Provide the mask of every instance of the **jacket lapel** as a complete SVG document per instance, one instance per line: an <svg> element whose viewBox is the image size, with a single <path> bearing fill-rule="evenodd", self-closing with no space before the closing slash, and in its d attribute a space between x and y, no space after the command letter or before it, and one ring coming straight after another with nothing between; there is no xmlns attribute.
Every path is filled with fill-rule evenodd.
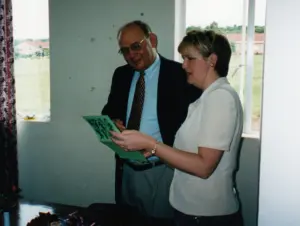
<svg viewBox="0 0 300 226"><path fill-rule="evenodd" d="M164 106L165 102L165 97L164 93L169 91L167 90L168 84L168 69L166 63L166 59L160 55L159 54L161 62L159 75L158 82L158 87L157 94L158 98L157 99L157 115L159 122L161 114L158 114L163 111Z"/></svg>
<svg viewBox="0 0 300 226"><path fill-rule="evenodd" d="M127 66L125 71L124 69L124 74L122 75L123 81L120 88L124 91L122 94L122 98L124 98L123 114L121 115L125 116L123 118L123 122L127 121L126 120L127 110L129 94L132 81L134 74L134 69L132 68L128 65L128 68Z"/></svg>

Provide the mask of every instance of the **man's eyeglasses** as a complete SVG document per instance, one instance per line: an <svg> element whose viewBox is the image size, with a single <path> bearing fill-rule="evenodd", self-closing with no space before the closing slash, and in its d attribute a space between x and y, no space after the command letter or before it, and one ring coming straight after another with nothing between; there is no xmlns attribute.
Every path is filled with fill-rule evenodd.
<svg viewBox="0 0 300 226"><path fill-rule="evenodd" d="M140 51L142 48L142 44L145 40L147 38L142 39L140 42L135 42L130 45L129 47L121 47L118 52L120 53L118 54L122 54L125 55L129 53L131 49L131 51Z"/></svg>

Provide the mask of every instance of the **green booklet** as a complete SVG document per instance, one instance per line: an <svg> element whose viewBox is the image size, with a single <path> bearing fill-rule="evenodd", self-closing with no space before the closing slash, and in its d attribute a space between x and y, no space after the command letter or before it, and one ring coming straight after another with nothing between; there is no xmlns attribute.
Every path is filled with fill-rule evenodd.
<svg viewBox="0 0 300 226"><path fill-rule="evenodd" d="M83 117L93 129L101 143L102 143L108 147L117 154L118 154L120 158L132 160L137 161L142 161L142 162L146 161L146 159L143 154L137 151L133 152L127 152L117 145L111 140L111 136L110 131L120 132L119 130L109 116L105 115L102 115L98 116L83 116Z"/></svg>

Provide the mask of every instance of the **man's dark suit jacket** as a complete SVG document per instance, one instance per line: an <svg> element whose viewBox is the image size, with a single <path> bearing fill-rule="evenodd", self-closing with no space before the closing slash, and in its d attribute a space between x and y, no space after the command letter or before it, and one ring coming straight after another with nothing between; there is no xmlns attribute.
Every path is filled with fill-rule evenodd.
<svg viewBox="0 0 300 226"><path fill-rule="evenodd" d="M172 146L175 138L175 134L185 119L186 117L189 104L199 98L201 94L200 90L188 84L186 74L179 62L172 61L160 56L161 62L158 84L157 114L161 135L164 143ZM128 65L120 66L115 70L112 81L111 88L107 103L102 110L102 114L110 116L113 119L119 119L123 121L125 126L129 92L134 73L134 69Z"/></svg>
<svg viewBox="0 0 300 226"><path fill-rule="evenodd" d="M179 62L172 61L160 56L161 61L158 84L157 116L161 134L164 143L168 145L172 146L175 138L175 134L185 119L187 114L189 104L199 98L202 92L198 89L188 84L186 74ZM102 114L110 116L111 119L118 119L122 120L125 126L126 119L128 98L132 81L134 74L134 69L127 64L116 69L113 75L111 88L107 103L102 110ZM116 156L115 187L115 195L116 203L121 203L122 170L122 161Z"/></svg>

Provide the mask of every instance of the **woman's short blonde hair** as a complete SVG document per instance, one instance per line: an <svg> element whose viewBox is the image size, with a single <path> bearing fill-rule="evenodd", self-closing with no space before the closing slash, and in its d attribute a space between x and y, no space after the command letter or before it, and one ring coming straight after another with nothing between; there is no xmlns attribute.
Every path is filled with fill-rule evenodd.
<svg viewBox="0 0 300 226"><path fill-rule="evenodd" d="M216 71L220 77L226 77L228 73L230 60L231 56L231 48L228 39L223 35L216 32L212 30L194 30L187 33L186 35L182 40L178 47L178 52L180 53L186 48L191 46L196 48L199 52L204 58L208 58L211 54L215 54L217 57L217 61L215 67Z"/></svg>

